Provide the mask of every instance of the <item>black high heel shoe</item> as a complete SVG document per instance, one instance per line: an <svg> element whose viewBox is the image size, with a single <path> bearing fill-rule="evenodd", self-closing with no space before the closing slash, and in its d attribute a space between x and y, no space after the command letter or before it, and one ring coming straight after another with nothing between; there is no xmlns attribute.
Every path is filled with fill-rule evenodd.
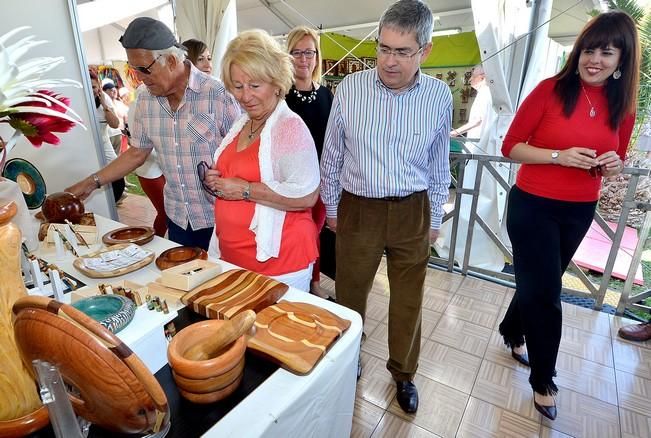
<svg viewBox="0 0 651 438"><path fill-rule="evenodd" d="M557 411L556 404L550 406L546 406L538 404L535 400L535 391L533 400L535 409L541 414L548 419L553 421L556 419L557 415Z"/></svg>
<svg viewBox="0 0 651 438"><path fill-rule="evenodd" d="M527 353L521 354L516 353L512 348L511 353L512 357L517 361L523 365L527 367L530 367L530 365Z"/></svg>

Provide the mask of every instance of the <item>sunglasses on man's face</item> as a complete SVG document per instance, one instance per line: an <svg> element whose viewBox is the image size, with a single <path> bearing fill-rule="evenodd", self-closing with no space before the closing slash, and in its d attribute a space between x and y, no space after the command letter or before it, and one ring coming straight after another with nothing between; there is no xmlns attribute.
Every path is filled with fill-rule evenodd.
<svg viewBox="0 0 651 438"><path fill-rule="evenodd" d="M143 66L134 66L130 64L129 63L129 68L133 70L146 75L150 75L152 72L151 73L151 68L157 61L162 55L160 55L154 59L149 65L145 67Z"/></svg>
<svg viewBox="0 0 651 438"><path fill-rule="evenodd" d="M214 197L218 197L218 194L208 186L205 182L206 173L211 167L206 161L202 161L197 164L197 172L203 189Z"/></svg>

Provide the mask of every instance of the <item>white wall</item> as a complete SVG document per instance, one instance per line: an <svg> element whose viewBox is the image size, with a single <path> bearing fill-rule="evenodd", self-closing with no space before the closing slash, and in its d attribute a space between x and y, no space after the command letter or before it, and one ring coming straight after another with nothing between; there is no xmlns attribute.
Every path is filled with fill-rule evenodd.
<svg viewBox="0 0 651 438"><path fill-rule="evenodd" d="M74 7L74 0L21 0L8 2L0 15L0 32L4 33L16 27L25 25L32 26L30 30L20 34L21 38L29 34L51 42L32 49L27 56L63 56L66 62L48 73L48 77L73 79L82 83L89 90L74 88L61 88L56 91L70 98L72 108L80 115L87 127L87 130L75 126L70 132L61 135L62 141L58 148L45 143L41 148L35 148L27 141L21 138L9 158L22 157L33 163L42 173L46 182L48 193L60 191L100 168L103 159L99 146L99 137L90 113L92 92L90 90L86 67L78 54L82 41L76 41L77 28L71 17L71 11ZM110 217L117 218L111 191L103 189L95 192L86 202L86 210ZM14 131L3 125L0 130L0 134L7 140Z"/></svg>

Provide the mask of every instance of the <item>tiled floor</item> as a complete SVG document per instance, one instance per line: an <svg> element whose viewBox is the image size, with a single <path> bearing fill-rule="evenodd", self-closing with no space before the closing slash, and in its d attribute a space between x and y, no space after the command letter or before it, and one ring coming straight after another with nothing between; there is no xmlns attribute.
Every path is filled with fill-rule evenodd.
<svg viewBox="0 0 651 438"><path fill-rule="evenodd" d="M388 356L387 337L388 283L385 264L381 264L370 296L365 331L367 338L361 353L363 372L358 384L352 435L356 438L373 437L524 437L651 438L651 342L633 343L617 338L617 328L632 321L563 303L564 318L563 337L557 363L559 393L557 398L558 418L553 422L543 419L533 407L531 389L528 383L528 369L513 360L501 340L496 328L505 311L513 292L508 288L481 280L435 270L428 272L424 300L420 366L415 380L420 394L420 407L416 415L403 414L395 399L395 386L384 364ZM131 225L152 224L153 217L151 204L145 198L129 195L118 208L121 221ZM322 283L325 288L334 290L334 283L325 277Z"/></svg>

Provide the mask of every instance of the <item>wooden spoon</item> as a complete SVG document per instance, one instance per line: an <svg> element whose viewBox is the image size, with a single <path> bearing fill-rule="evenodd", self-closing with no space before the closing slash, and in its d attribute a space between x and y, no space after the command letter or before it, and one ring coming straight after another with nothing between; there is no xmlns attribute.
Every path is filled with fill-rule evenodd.
<svg viewBox="0 0 651 438"><path fill-rule="evenodd" d="M253 310L248 310L237 315L232 319L225 322L215 335L204 341L198 343L190 347L183 355L186 359L199 361L211 359L219 355L220 351L236 340L250 329L255 322L256 314Z"/></svg>

